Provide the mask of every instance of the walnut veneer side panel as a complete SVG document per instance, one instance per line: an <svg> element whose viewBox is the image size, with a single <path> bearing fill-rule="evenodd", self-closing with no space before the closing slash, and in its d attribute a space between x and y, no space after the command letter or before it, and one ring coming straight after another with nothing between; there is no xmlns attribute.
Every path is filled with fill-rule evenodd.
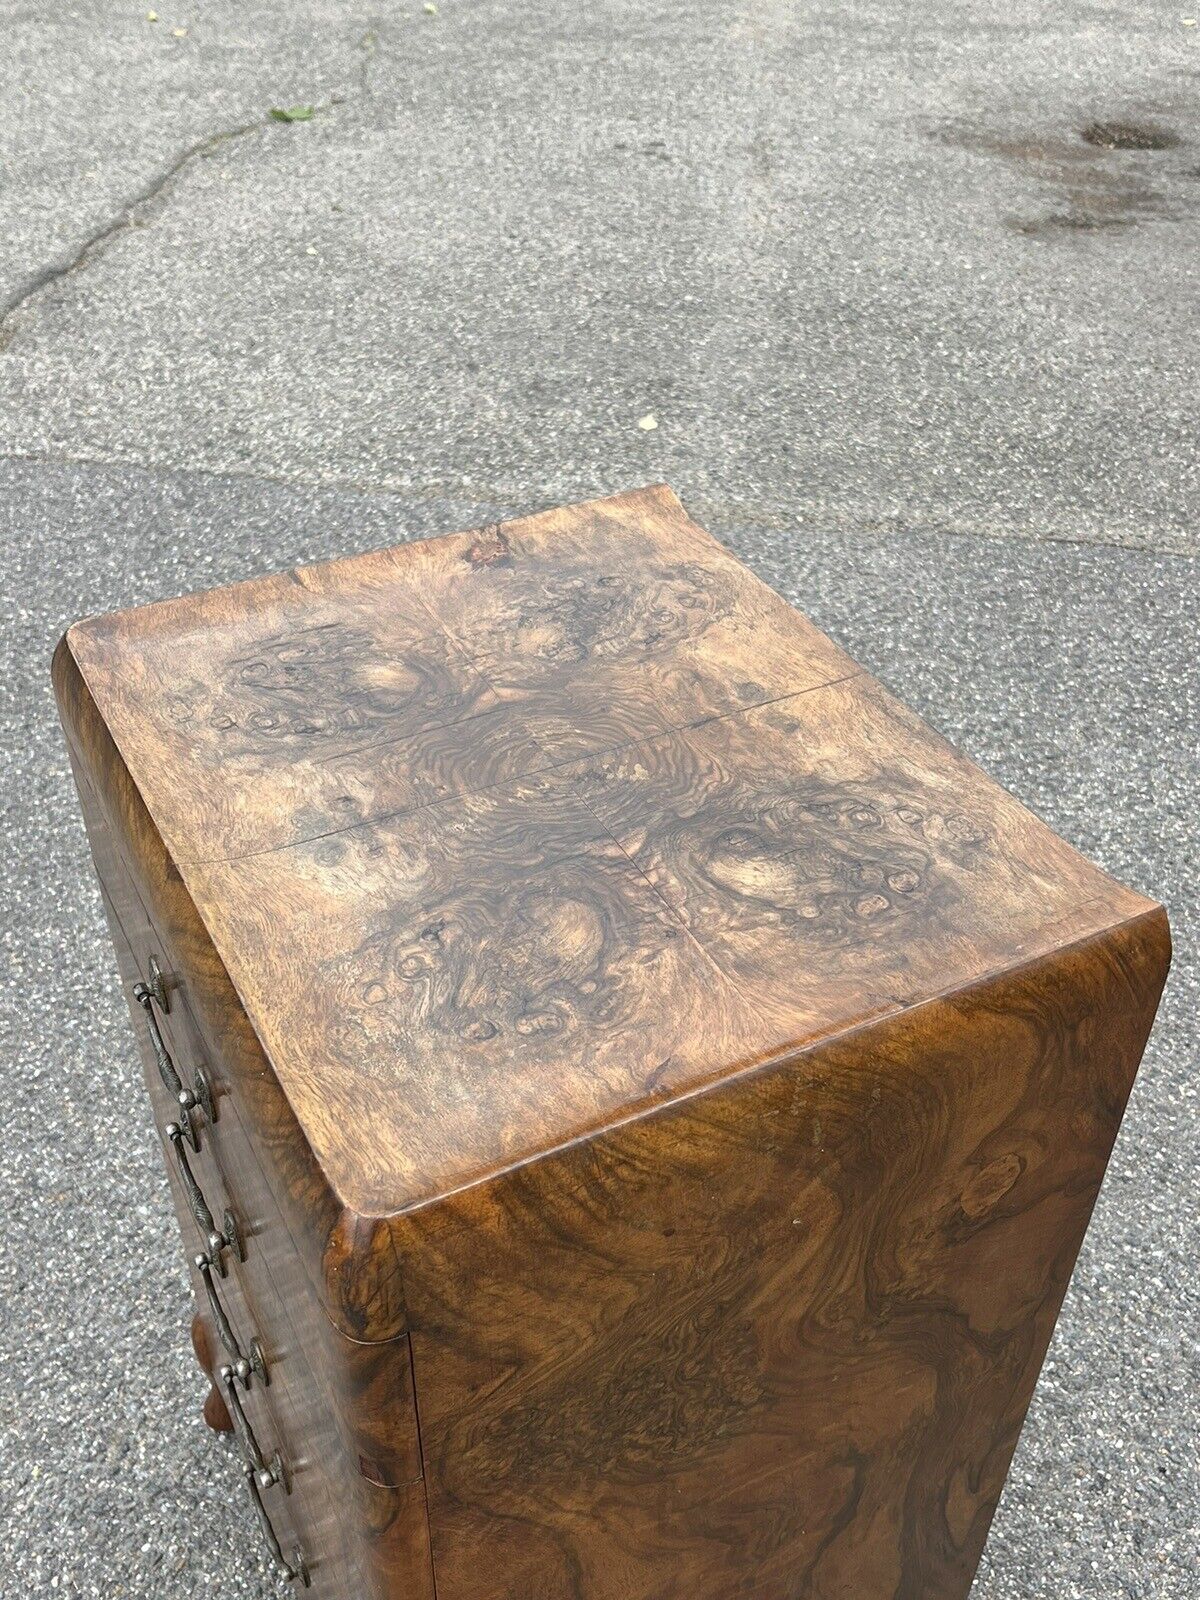
<svg viewBox="0 0 1200 1600"><path fill-rule="evenodd" d="M476 1600L484 1572L489 1600L847 1600L964 1600L973 1574L1151 1024L1170 955L1165 915L1158 909L1007 974L878 1022L416 1213L407 1281L439 1600Z"/></svg>

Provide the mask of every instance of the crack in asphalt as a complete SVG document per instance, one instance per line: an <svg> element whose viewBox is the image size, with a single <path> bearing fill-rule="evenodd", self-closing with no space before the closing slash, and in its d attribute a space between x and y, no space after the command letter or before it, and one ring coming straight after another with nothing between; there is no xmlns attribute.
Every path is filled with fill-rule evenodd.
<svg viewBox="0 0 1200 1600"><path fill-rule="evenodd" d="M376 26L373 22L364 32L358 41L357 48L361 58L358 80L359 94L363 97L369 97L373 92L370 80L371 69L378 52L379 38Z"/></svg>
<svg viewBox="0 0 1200 1600"><path fill-rule="evenodd" d="M21 313L50 286L86 268L120 234L142 224L147 214L172 190L178 179L195 163L208 157L220 148L282 124L269 112L246 123L210 134L186 147L171 163L118 209L114 216L88 236L69 257L48 264L29 277L0 308L0 355L10 348ZM378 31L371 25L358 40L355 49L361 56L356 98L370 96L369 74L378 49ZM328 100L313 107L313 117L324 115L346 100L344 95L332 94Z"/></svg>
<svg viewBox="0 0 1200 1600"><path fill-rule="evenodd" d="M495 521L498 507L506 509L501 520L549 508L555 497L529 504L527 486L453 483L443 480L420 485L339 474L312 473L161 460L128 452L121 457L0 448L0 466L75 469L112 474L125 472L156 477L192 476L224 482L249 482L324 493L427 502L449 501L480 508L480 517ZM1094 548L1129 556L1180 561L1196 566L1200 554L1177 543L1088 532L1030 533L1026 527L996 519L990 528L918 519L880 519L866 513L833 517L823 507L817 520L830 531L877 537L887 534L953 540L1001 541L1008 544ZM698 494L689 494L689 506L700 520L759 532L795 532L804 526L795 514L781 517L759 506L731 501L714 501ZM580 487L567 498L582 499L587 491ZM601 487L593 484L592 492L599 495Z"/></svg>
<svg viewBox="0 0 1200 1600"><path fill-rule="evenodd" d="M175 160L142 189L120 207L116 214L83 241L69 258L49 264L33 275L0 309L0 351L7 349L15 331L14 323L26 306L50 286L87 266L116 236L141 222L144 213L169 191L178 177L194 162L207 156L220 147L266 127L268 117L207 136L184 149Z"/></svg>

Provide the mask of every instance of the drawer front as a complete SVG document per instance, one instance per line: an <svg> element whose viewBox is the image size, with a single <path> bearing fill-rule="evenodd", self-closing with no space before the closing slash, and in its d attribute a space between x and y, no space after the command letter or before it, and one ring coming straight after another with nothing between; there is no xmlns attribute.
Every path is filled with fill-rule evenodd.
<svg viewBox="0 0 1200 1600"><path fill-rule="evenodd" d="M433 1600L432 1573L408 1338L359 1345L335 1328L319 1302L246 1128L236 1084L195 1019L186 971L175 967L171 947L142 898L124 856L121 837L76 762L76 775L154 1113L163 1146L209 1356L206 1367L220 1384L222 1366L248 1367L249 1383L234 1379L256 1453L269 1470L278 1450L284 1470L259 1489L262 1511L271 1521L282 1567L307 1576L317 1600ZM200 1271L195 1261L202 1253L225 1270ZM233 1348L224 1347L219 1330L222 1323ZM263 1361L271 1382L260 1381Z"/></svg>
<svg viewBox="0 0 1200 1600"><path fill-rule="evenodd" d="M161 1075L148 1074L161 1130L173 1122L181 1131L168 1146L178 1168L205 1169L204 1184L222 1262L243 1278L241 1252L255 1263L254 1279L265 1277L275 1304L287 1310L299 1345L318 1384L352 1469L377 1486L403 1488L422 1477L408 1337L362 1345L336 1330L318 1300L248 1134L235 1085L208 1049L188 999L189 977L174 967L169 949L126 874L122 886L133 917L145 931L141 971L158 973L170 1008L165 1012L153 1000L144 1010L142 1031L148 1043L157 1028L185 1091L211 1106L213 1116L201 1108L193 1119L204 1148L198 1157L181 1124L171 1090ZM192 1232L200 1247L206 1243L207 1220Z"/></svg>
<svg viewBox="0 0 1200 1600"><path fill-rule="evenodd" d="M380 1487L403 1487L422 1478L408 1336L380 1344L356 1344L334 1328L318 1301L259 1165L233 1093L213 1075L218 1120L211 1128L202 1162L211 1174L212 1210L217 1233L227 1232L222 1220L227 1207L234 1234L248 1257L244 1264L233 1246L225 1249L231 1275L247 1282L247 1295L256 1305L269 1296L273 1308L264 1317L276 1315L287 1322L322 1398L330 1449L344 1453L346 1469ZM175 1058L186 1068L192 1061L203 1072L204 1058L181 1041ZM185 1008L181 1006L175 1037L183 1041L187 1029ZM186 1157L189 1147L176 1138L173 1148Z"/></svg>
<svg viewBox="0 0 1200 1600"><path fill-rule="evenodd" d="M346 1600L433 1600L432 1569L407 1335L382 1344L356 1344L335 1329L317 1303L297 1253L276 1210L238 1112L236 1095L213 1075L217 1121L201 1131L199 1156L178 1135L168 1143L179 1175L185 1160L204 1188L207 1211L200 1225L185 1200L180 1218L191 1222L198 1245L209 1235L209 1214L219 1234L230 1235L220 1253L226 1277L209 1272L202 1285L201 1306L211 1283L221 1302L244 1310L244 1323L235 1311L230 1321L256 1331L272 1378L264 1402L271 1408L291 1471L292 1497L304 1503L306 1546L322 1550L324 1559L309 1563L315 1587L324 1572L337 1569L335 1593ZM198 1059L188 1045L187 1007L173 1003L167 1037L184 1080L193 1082ZM151 1096L162 1116L169 1116L173 1102L160 1084L151 1083ZM303 1491L318 1484L324 1493L307 1497ZM248 1360L252 1352L239 1340L240 1353ZM228 1211L233 1228L217 1223Z"/></svg>
<svg viewBox="0 0 1200 1600"><path fill-rule="evenodd" d="M106 908L145 1063L148 1084L201 1321L209 1331L206 1370L235 1422L244 1487L262 1532L265 1557L281 1577L330 1600L344 1592L345 1555L328 1479L329 1456L338 1448L300 1348L276 1294L259 1239L243 1226L237 1201L220 1185L211 1155L213 1125L198 1106L184 1106L158 1069L164 1050L174 1067L170 1038L161 1027L155 1041L148 1009L133 994L147 968L150 939L145 929L129 931L106 892ZM194 1075L182 1073L184 1084L195 1084Z"/></svg>

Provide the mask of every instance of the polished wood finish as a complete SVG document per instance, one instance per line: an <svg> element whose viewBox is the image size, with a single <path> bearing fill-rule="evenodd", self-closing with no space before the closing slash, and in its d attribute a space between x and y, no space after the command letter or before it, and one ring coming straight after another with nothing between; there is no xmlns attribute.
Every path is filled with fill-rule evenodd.
<svg viewBox="0 0 1200 1600"><path fill-rule="evenodd" d="M217 1087L217 1121L201 1124L201 1152L189 1157L216 1219L231 1207L246 1247L244 1264L225 1254L226 1274L215 1282L244 1354L259 1342L271 1379L238 1393L267 1457L278 1447L287 1464L287 1483L268 1490L263 1497L285 1551L299 1541L308 1556L313 1596L327 1600L434 1600L407 1338L362 1345L334 1328L305 1271L258 1158L269 1142L252 1149L239 1120L239 1097L222 1064L237 1059L228 1042L224 1056L212 1050L196 1028L194 1009L208 990L202 965L185 969L179 931L169 926L154 895L144 901L131 873L135 860L117 846L120 838L73 750L72 759L92 848L105 886L104 903L146 1069L147 1084L160 1131L178 1113L157 1075L145 1022L131 995L153 956L169 979L170 1010L160 1021L172 1056L186 1077L201 1066ZM198 1307L207 1305L202 1281L191 1263L202 1242L168 1149L165 1158ZM211 1379L231 1357L216 1337L211 1318L202 1312L193 1323L193 1348ZM204 1404L207 1422L222 1421L215 1396ZM159 888L169 892L171 875L164 869Z"/></svg>
<svg viewBox="0 0 1200 1600"><path fill-rule="evenodd" d="M127 988L155 956L170 979L163 1029L183 1073L203 1067L220 1108L194 1163L211 1209L237 1215L248 1249L218 1287L270 1356L273 1381L247 1395L300 1465L278 1511L307 1548L315 1592L361 1600L665 1600L962 1599L975 1566L1156 1007L1170 953L1163 911L1091 866L932 732L693 523L667 489L652 489L77 624L55 656L56 688ZM171 1112L142 1037L159 1121ZM190 1254L198 1235L174 1177Z"/></svg>
<svg viewBox="0 0 1200 1600"><path fill-rule="evenodd" d="M803 1059L750 1075L445 1203L412 1259L408 1281L439 1594L469 1596L479 1564L500 1575L494 1593L616 1600L621 1596L936 1597L966 1594L1100 1180L1161 982L1165 935L1153 913L1108 938L1090 938L1060 956L839 1036Z"/></svg>
<svg viewBox="0 0 1200 1600"><path fill-rule="evenodd" d="M211 1386L202 1406L202 1416L206 1424L213 1432L228 1433L233 1431L233 1423L227 1405L215 1388Z"/></svg>
<svg viewBox="0 0 1200 1600"><path fill-rule="evenodd" d="M193 1317L191 1329L192 1344L199 1364L211 1383L202 1406L202 1416L208 1427L214 1432L225 1433L233 1431L233 1423L227 1404L215 1385L214 1376L221 1362L216 1336L208 1319L198 1312Z"/></svg>

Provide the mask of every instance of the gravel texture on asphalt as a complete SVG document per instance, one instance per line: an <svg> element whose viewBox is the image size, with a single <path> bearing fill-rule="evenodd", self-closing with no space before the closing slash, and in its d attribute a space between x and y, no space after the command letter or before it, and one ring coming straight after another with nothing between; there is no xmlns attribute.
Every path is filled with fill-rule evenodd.
<svg viewBox="0 0 1200 1600"><path fill-rule="evenodd" d="M177 1235L52 704L46 668L59 631L79 615L541 506L542 499L486 507L184 473L10 464L0 468L0 525L11 626L2 647L6 990L0 1020L9 1067L0 1146L0 1595L259 1597L272 1594L229 1451L198 1420L203 1388L186 1341L189 1307ZM1195 1568L1200 1509L1195 1472L1200 1311L1196 1265L1197 899L1194 817L1200 713L1194 665L1196 560L1188 557L1023 541L835 532L802 536L734 521L712 530L1055 827L1119 876L1166 901L1177 933L1174 973L975 1588L975 1600L1187 1600L1200 1594Z"/></svg>
<svg viewBox="0 0 1200 1600"><path fill-rule="evenodd" d="M346 0L164 0L154 22L144 4L75 0L57 9L0 0L0 604L0 757L6 1083L0 1141L0 1597L272 1596L228 1445L202 1427L179 1244L48 687L49 652L77 616L665 478L714 532L1071 841L1171 910L1177 955L1162 1010L974 1591L974 1600L1200 1600L1196 1047L1200 681L1197 674L1196 284L1200 271L1200 34L1188 7L948 0L853 9L823 0L598 0L593 4L396 0L385 9ZM270 109L312 105L311 120L281 123Z"/></svg>
<svg viewBox="0 0 1200 1600"><path fill-rule="evenodd" d="M890 1L868 7L796 0L642 0L448 1L431 17L413 0L370 11L338 0L233 8L227 0L165 1L158 24L106 0L78 0L52 23L24 6L9 25L21 68L0 82L0 159L21 176L0 193L10 313L0 318L0 451L220 470L506 500L534 492L560 501L665 478L706 518L802 528L914 528L1188 548L1196 536L1200 473L1195 446L1195 307L1200 264L1200 33L1159 3ZM312 121L284 124L268 113L298 103L316 107ZM31 289L47 261L64 274Z"/></svg>

